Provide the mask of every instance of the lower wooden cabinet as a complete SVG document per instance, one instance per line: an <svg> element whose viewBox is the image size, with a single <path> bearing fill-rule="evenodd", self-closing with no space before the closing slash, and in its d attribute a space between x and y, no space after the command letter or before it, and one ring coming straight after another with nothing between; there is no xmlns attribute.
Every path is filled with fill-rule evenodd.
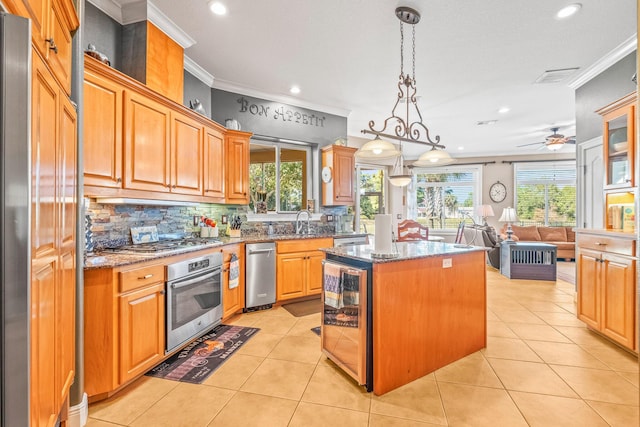
<svg viewBox="0 0 640 427"><path fill-rule="evenodd" d="M326 256L317 248L332 247L333 239L322 238L320 239L305 239L276 242L276 300L281 301L320 293L322 288L322 261Z"/></svg>
<svg viewBox="0 0 640 427"><path fill-rule="evenodd" d="M637 351L636 338L636 262L635 258L629 255L597 250L590 247L594 240L583 239L582 243L579 235L578 240L577 273L578 318L584 322L591 328L598 331L627 348ZM627 251L624 247L636 244L631 240L627 240L627 244L621 243L609 245L614 248L622 248L622 252L633 253L632 247ZM607 247L609 243L597 242L600 246Z"/></svg>
<svg viewBox="0 0 640 427"><path fill-rule="evenodd" d="M223 320L242 310L245 306L245 244L232 245L224 246L221 250L223 254L223 272L222 276L223 298ZM230 261L233 254L237 255L239 262L239 281L238 286L232 289L229 288Z"/></svg>
<svg viewBox="0 0 640 427"><path fill-rule="evenodd" d="M143 373L160 361L164 355L165 339L165 294L164 281L129 293L124 294L118 297L120 310L119 317L120 332L119 336L120 352L120 382L124 383Z"/></svg>
<svg viewBox="0 0 640 427"><path fill-rule="evenodd" d="M86 270L84 287L85 335L84 343L85 361L85 390L92 402L107 397L124 384L147 371L164 358L165 338L165 258L160 262L156 260L124 267Z"/></svg>

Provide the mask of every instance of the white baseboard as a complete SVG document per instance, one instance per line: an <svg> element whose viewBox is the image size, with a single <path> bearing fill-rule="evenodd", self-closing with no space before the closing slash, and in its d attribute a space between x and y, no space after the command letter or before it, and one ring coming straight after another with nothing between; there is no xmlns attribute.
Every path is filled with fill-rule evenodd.
<svg viewBox="0 0 640 427"><path fill-rule="evenodd" d="M69 417L67 423L68 427L82 427L86 425L88 418L88 398L86 393L84 393L82 401L77 405L71 406L69 410Z"/></svg>

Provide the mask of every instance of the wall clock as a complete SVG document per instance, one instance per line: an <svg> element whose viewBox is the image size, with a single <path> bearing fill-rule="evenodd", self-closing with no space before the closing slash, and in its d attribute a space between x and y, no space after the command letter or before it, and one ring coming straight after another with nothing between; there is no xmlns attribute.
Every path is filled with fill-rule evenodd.
<svg viewBox="0 0 640 427"><path fill-rule="evenodd" d="M332 171L331 167L327 166L326 166L322 168L322 170L321 174L323 182L327 183L331 182L332 178Z"/></svg>
<svg viewBox="0 0 640 427"><path fill-rule="evenodd" d="M498 181L491 185L489 194L492 201L496 203L499 203L505 200L507 193L506 186L499 181Z"/></svg>

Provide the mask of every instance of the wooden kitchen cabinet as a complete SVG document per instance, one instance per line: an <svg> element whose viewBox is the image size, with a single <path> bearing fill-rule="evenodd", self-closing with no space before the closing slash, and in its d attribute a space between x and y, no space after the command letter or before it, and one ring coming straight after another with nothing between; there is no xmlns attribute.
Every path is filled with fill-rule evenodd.
<svg viewBox="0 0 640 427"><path fill-rule="evenodd" d="M5 0L10 13L31 19L32 38L33 44L49 66L55 77L66 94L70 94L71 86L72 35L79 26L79 20L72 0Z"/></svg>
<svg viewBox="0 0 640 427"><path fill-rule="evenodd" d="M226 134L225 154L226 176L226 203L231 204L249 204L249 146L250 135L245 132L241 132L228 130Z"/></svg>
<svg viewBox="0 0 640 427"><path fill-rule="evenodd" d="M276 242L276 302L320 293L322 288L322 261L325 255L318 248L333 246L333 239L320 238L322 239L304 239Z"/></svg>
<svg viewBox="0 0 640 427"><path fill-rule="evenodd" d="M31 266L31 425L54 426L58 416L68 404L68 393L75 376L75 289L76 199L75 192L77 179L76 160L76 111L40 55L32 49L32 114L31 127L32 151Z"/></svg>
<svg viewBox="0 0 640 427"><path fill-rule="evenodd" d="M635 252L633 239L617 239L605 236L578 234L577 247L577 267L578 318L583 321L591 328L599 332L631 350L637 350L636 343L636 292L635 283L636 261L634 257Z"/></svg>
<svg viewBox="0 0 640 427"><path fill-rule="evenodd" d="M204 196L210 199L214 203L223 203L225 200L225 152L224 147L225 143L223 133L211 127L204 127Z"/></svg>
<svg viewBox="0 0 640 427"><path fill-rule="evenodd" d="M151 368L165 357L165 263L155 260L123 267L86 270L84 277L84 299L85 317L84 322L85 390L91 401L97 400L107 397L131 380Z"/></svg>
<svg viewBox="0 0 640 427"><path fill-rule="evenodd" d="M634 187L635 155L635 111L636 95L635 91L628 95L596 111L603 117L603 139L605 174L605 189Z"/></svg>
<svg viewBox="0 0 640 427"><path fill-rule="evenodd" d="M171 112L171 153L170 157L171 185L170 191L174 193L197 195L203 195L203 152L204 130L202 124L181 113Z"/></svg>
<svg viewBox="0 0 640 427"><path fill-rule="evenodd" d="M236 244L234 245L226 245L220 249L223 254L223 272L222 276L223 296L223 320L226 319L239 312L245 307L245 244ZM229 288L229 282L230 264L231 256L235 253L239 261L239 283L237 287L232 289Z"/></svg>
<svg viewBox="0 0 640 427"><path fill-rule="evenodd" d="M124 143L124 188L139 190L159 192L169 192L170 178L170 148L171 144L170 127L170 109L163 105L135 92L126 90L125 94Z"/></svg>
<svg viewBox="0 0 640 427"><path fill-rule="evenodd" d="M165 315L165 299L164 280L155 284L119 296L119 333L120 357L119 382L124 383L145 372L159 362L164 357Z"/></svg>
<svg viewBox="0 0 640 427"><path fill-rule="evenodd" d="M322 204L326 206L337 205L345 205L352 206L355 202L355 156L356 148L332 145L322 148L323 181L322 186Z"/></svg>
<svg viewBox="0 0 640 427"><path fill-rule="evenodd" d="M87 125L83 126L84 132L84 185L115 188L122 188L122 140L123 118L122 114L124 87L116 82L100 75L91 68L93 61L87 61L84 78L84 120Z"/></svg>

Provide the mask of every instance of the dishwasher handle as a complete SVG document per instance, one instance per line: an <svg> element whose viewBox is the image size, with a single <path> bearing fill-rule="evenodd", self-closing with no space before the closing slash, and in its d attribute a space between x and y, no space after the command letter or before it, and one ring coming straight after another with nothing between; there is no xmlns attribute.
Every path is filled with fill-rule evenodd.
<svg viewBox="0 0 640 427"><path fill-rule="evenodd" d="M265 249L249 250L248 253L249 255L265 253L270 253L275 251L275 249L273 248L267 248L269 249Z"/></svg>

